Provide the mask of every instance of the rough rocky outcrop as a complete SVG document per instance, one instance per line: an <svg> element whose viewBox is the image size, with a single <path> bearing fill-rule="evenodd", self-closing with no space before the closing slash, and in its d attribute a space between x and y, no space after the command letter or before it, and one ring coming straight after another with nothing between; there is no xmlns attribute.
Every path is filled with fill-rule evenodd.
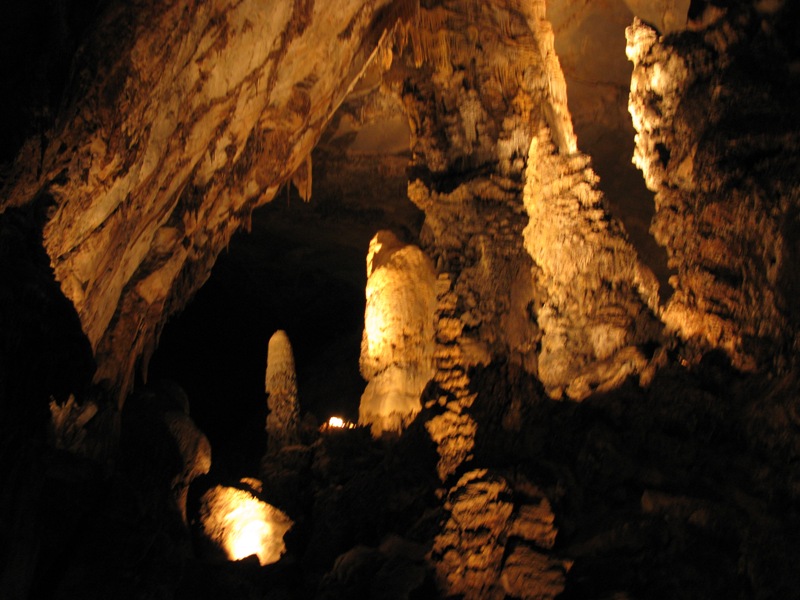
<svg viewBox="0 0 800 600"><path fill-rule="evenodd" d="M446 478L469 455L475 424L467 413L475 397L469 386L468 369L498 357L514 361L540 377L554 396L586 397L593 390L610 388L645 368L648 358L634 347L658 340L657 284L626 239L624 231L606 212L587 158L579 153L567 105L564 79L554 49L553 31L545 18L545 3L536 2L520 7L446 1L440 5L422 8L410 34L411 59L404 70L393 66L394 77L403 74L402 96L411 122L415 166L410 175L409 198L427 214L421 242L436 263L439 282L437 374L434 380L440 387L428 404L444 408L426 424L443 453L439 474Z"/></svg>
<svg viewBox="0 0 800 600"><path fill-rule="evenodd" d="M400 432L421 411L420 395L434 373L433 355L434 343L435 276L430 259L416 246L403 244L391 231L380 231L371 239L367 263L365 323L361 349L360 368L362 375L368 382L359 406L359 423L370 427L373 435L378 436L384 432Z"/></svg>
<svg viewBox="0 0 800 600"><path fill-rule="evenodd" d="M284 539L286 533L294 524L282 511L259 499L261 482L246 478L236 487L218 485L206 492L201 501L200 517L205 535L221 547L231 560L240 560L256 554L261 565L269 564L277 561L286 550Z"/></svg>
<svg viewBox="0 0 800 600"><path fill-rule="evenodd" d="M588 157L577 152L566 155L555 147L548 131L544 130L531 143L525 192L525 204L530 220L525 231L526 247L535 261L534 276L544 292L534 307L542 334L538 373L549 394L557 398L564 394L579 401L593 392L616 388L630 375L641 373L647 365L647 358L636 347L659 339L660 324L655 316L658 312L658 285L650 270L642 265L620 226L603 209L602 200Z"/></svg>
<svg viewBox="0 0 800 600"><path fill-rule="evenodd" d="M800 131L795 105L799 79L795 61L799 58L792 24L797 22L797 7L791 3L774 2L710 10L691 25L695 31L664 37L638 20L628 29L628 55L634 66L629 107L637 133L634 161L641 170L649 188L656 192L656 214L652 227L653 236L668 250L670 263L678 272L671 282L676 291L664 313L665 324L701 352L710 348L724 349L735 365L744 370L784 368L796 357L799 342L797 261L799 257L797 217L800 205L797 179Z"/></svg>
<svg viewBox="0 0 800 600"><path fill-rule="evenodd" d="M515 503L515 493L503 477L484 470L467 472L450 491L445 507L449 512L449 518L435 541L432 552L437 564L437 578L440 589L447 595L462 595L466 599L514 598L533 599L554 598L564 590L565 574L570 564L550 556L548 552L553 546L557 532L549 502L535 486L526 490L535 497L527 497L524 504Z"/></svg>
<svg viewBox="0 0 800 600"><path fill-rule="evenodd" d="M206 3L181 2L168 5L158 2L112 4L85 47L65 107L48 135L30 141L20 152L14 170L3 189L1 208L29 203L37 196L49 198L52 206L42 240L62 290L75 306L98 363L95 381L105 383L123 399L132 385L134 366L142 354L146 365L167 316L182 306L207 277L214 260L257 205L267 202L305 161L328 120L372 56L380 40L407 4L385 0L352 0L338 3L221 1Z"/></svg>
<svg viewBox="0 0 800 600"><path fill-rule="evenodd" d="M294 359L291 344L285 331L279 330L272 335L268 344L267 365L265 381L265 390L268 395L268 404L269 412L266 422L266 429L268 437L268 447L270 452L277 452L286 446L298 443L299 439L299 411L298 394Z"/></svg>

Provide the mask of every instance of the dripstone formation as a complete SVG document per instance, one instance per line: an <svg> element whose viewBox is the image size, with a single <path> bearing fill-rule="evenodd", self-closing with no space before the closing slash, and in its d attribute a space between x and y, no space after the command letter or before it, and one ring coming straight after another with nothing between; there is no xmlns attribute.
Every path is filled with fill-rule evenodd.
<svg viewBox="0 0 800 600"><path fill-rule="evenodd" d="M84 12L66 3L40 3L50 30L23 66L37 74L8 115L31 114L28 125L8 123L11 162L0 166L0 543L0 597L570 598L795 598L800 587L800 366L800 119L795 105L800 89L800 6L789 1L387 0L227 0L162 2L107 0ZM239 363L258 362L254 390L196 403L174 385L150 381L149 366L167 325L215 275L265 293L276 322L258 330L260 350ZM211 453L213 421L237 402L256 407L262 457ZM258 225L276 220L252 256L278 256L270 271L217 260L239 230ZM348 305L359 320L325 347L298 315ZM313 413L297 390L350 376L350 396L316 400ZM195 321L209 340L216 339L218 310ZM8 22L37 22L38 14L8 8ZM21 37L10 31L0 39L19 58ZM263 341L282 326L269 340L263 398ZM234 298L224 312L248 305Z"/></svg>

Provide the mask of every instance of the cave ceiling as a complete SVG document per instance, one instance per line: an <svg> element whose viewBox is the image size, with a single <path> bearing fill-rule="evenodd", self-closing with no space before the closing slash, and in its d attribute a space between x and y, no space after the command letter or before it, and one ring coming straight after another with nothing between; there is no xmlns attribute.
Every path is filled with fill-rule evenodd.
<svg viewBox="0 0 800 600"><path fill-rule="evenodd" d="M199 6L114 5L102 12L89 40L79 46L76 65L50 129L25 142L5 187L4 206L18 206L45 195L53 205L42 237L62 291L75 306L98 363L95 379L119 391L122 398L130 388L136 362L142 355L145 368L167 316L183 305L206 279L216 256L257 205L269 202L289 179L311 186L310 152L327 128L327 139L347 139L353 151L400 151L406 143L406 117L397 110L404 69L391 68L392 52L410 55L413 68L446 60L448 27L464 25L469 36L483 36L471 51L502 58L502 34L518 36L535 11L544 12L544 5L519 6L498 2L486 9L469 3L415 8L408 2L351 2L341 7L300 3L292 7L280 2L269 12L255 3L219 4ZM626 121L619 108L628 68L620 53L603 52L570 39L593 39L580 31L605 14L600 35L608 38L606 21L615 25L619 47L621 25L631 13L622 2L587 8L555 2L547 6L551 20L565 31L556 33L575 82L583 76L576 65L602 72L617 97L599 99L603 94L593 94L595 106L572 108L585 122L597 122L590 113L611 115L600 127L610 132ZM370 109L394 116L347 138L348 120L369 118ZM388 68L393 94L373 93ZM476 11L485 13L485 31L465 25ZM445 168L440 155L430 151L425 159L434 170ZM348 93L351 112L340 111L332 128L327 125ZM443 21L444 11L463 12L462 23ZM495 68L509 70L507 61L488 58ZM491 30L508 26L518 28L493 37ZM77 41L64 37L59 43L74 47Z"/></svg>

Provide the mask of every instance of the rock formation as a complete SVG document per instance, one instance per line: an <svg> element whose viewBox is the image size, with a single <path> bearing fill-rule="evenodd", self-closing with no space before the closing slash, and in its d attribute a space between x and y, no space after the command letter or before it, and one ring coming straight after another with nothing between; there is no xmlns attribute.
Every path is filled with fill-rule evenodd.
<svg viewBox="0 0 800 600"><path fill-rule="evenodd" d="M138 597L205 597L224 587L218 597L292 596L317 590L321 597L392 590L405 597L526 598L796 596L800 522L798 351L800 347L798 120L800 4L780 0L546 1L409 0L110 2L88 29L56 117L21 148L13 168L0 168L0 274L12 284L0 286L0 398L3 415L24 415L24 424L0 418L0 533L1 595L12 597L119 597L121 588ZM362 427L320 434L310 421L300 437L293 360L286 334L272 336L267 372L269 452L261 470L283 486L273 494L302 523L286 564L261 570L253 560L230 564L193 552L186 523L187 486L210 464L209 444L180 405L154 406L143 391L119 409L153 352L165 323L203 283L234 232L282 189L313 202L311 150L331 122L325 141L367 149L409 146L407 198L425 215L417 249L381 232L370 256L361 369L368 381L360 417L374 432L403 431L393 442L374 440ZM251 481L209 489L200 512L204 530L234 561L256 553L262 565L280 558L289 521ZM616 218L647 195L609 203L604 189L627 190L582 143L581 131L592 131L595 143L620 122L621 68L604 54L624 11L639 17L628 30L631 122L616 135L636 138L635 160L656 200L650 237L641 210L630 221ZM656 278L638 252L644 242L662 244L674 272L672 297L662 305ZM588 109L573 122L567 86L574 82ZM372 111L395 113L382 127L366 125ZM350 174L386 168L363 156ZM105 453L89 449L88 429L105 441ZM400 532L406 552L378 545ZM72 370L80 373L37 378L37 369ZM596 48L599 67L575 64ZM355 91L345 114L333 115L350 91ZM343 201L325 209L335 215L353 208ZM49 418L56 447L43 443ZM615 15L599 25L587 14ZM559 20L560 43L548 17Z"/></svg>
<svg viewBox="0 0 800 600"><path fill-rule="evenodd" d="M468 2L448 2L422 9L410 36L411 51L404 72L403 97L412 125L412 146L416 157L408 195L426 214L423 242L427 253L435 259L439 281L441 347L437 352L437 377L442 393L436 401L445 410L426 424L442 451L441 475L451 474L468 455L475 426L468 413L474 399L467 374L470 368L501 356L524 365L529 372L537 373L552 395L582 399L595 389L608 389L646 368L647 360L635 347L660 339L657 311L657 282L639 261L622 228L605 210L587 158L579 154L566 99L566 91L543 1L519 9Z"/></svg>
<svg viewBox="0 0 800 600"><path fill-rule="evenodd" d="M798 90L798 74L778 58L790 52L786 27L797 10L778 2L706 12L706 20L693 23L697 32L662 38L650 27L637 20L627 31L627 53L634 66L629 107L637 133L634 159L650 189L656 192L656 214L652 227L653 236L667 249L671 265L678 271L671 284L676 290L663 315L666 326L696 347L698 355L708 349L722 349L740 370L782 370L795 361L800 342L798 316L797 242L798 182L788 174L797 172L800 143L800 129L792 90Z"/></svg>
<svg viewBox="0 0 800 600"><path fill-rule="evenodd" d="M376 437L385 432L399 433L421 411L420 395L433 375L435 287L435 276L430 261L417 246L403 244L391 231L380 231L372 238L367 259L367 273L365 321L360 360L361 375L368 381L359 406L359 423L368 426Z"/></svg>
<svg viewBox="0 0 800 600"><path fill-rule="evenodd" d="M379 41L407 4L385 0L351 0L336 3L220 1L166 5L156 1L114 5L95 26L54 127L42 137L30 140L22 150L0 193L0 211L45 197L52 206L42 239L63 293L74 304L98 364L95 381L111 388L121 402L131 389L136 362L143 355L145 366L167 317L181 307L207 278L213 262L238 228L247 224L252 208L269 201L306 159L329 119L374 53Z"/></svg>
<svg viewBox="0 0 800 600"><path fill-rule="evenodd" d="M182 469L172 479L172 491L175 502L184 522L188 524L187 511L187 502L189 487L194 480L201 475L207 474L211 467L211 447L207 438L197 427L187 413L175 411L168 411L163 418L178 448L182 461Z"/></svg>
<svg viewBox="0 0 800 600"><path fill-rule="evenodd" d="M652 273L641 264L619 225L602 209L602 196L595 186L596 179L587 157L576 152L568 153L556 148L549 132L543 129L531 144L525 193L525 205L530 219L525 231L525 243L535 263L534 277L545 292L535 306L538 324L542 331L538 370L539 378L552 396L559 397L565 392L571 399L582 400L595 391L605 391L618 387L627 376L643 372L648 360L635 347L658 339L660 326L655 316L658 311L658 285Z"/></svg>
<svg viewBox="0 0 800 600"><path fill-rule="evenodd" d="M436 559L438 584L446 596L461 595L466 599L520 598L525 600L556 598L564 589L565 574L570 564L550 556L548 552L554 545L557 532L549 503L539 490L532 488L535 497L527 498L523 507L515 503L513 490L502 477L484 470L467 472L449 492L446 507L450 516L434 543L433 554Z"/></svg>
<svg viewBox="0 0 800 600"><path fill-rule="evenodd" d="M240 560L255 554L262 566L276 562L285 551L284 536L294 523L281 511L258 498L259 490L252 487L254 483L258 486L260 482L243 480L239 487L216 486L203 495L200 515L204 533L224 550L231 560Z"/></svg>
<svg viewBox="0 0 800 600"><path fill-rule="evenodd" d="M291 345L285 331L279 330L272 335L269 341L265 382L269 412L266 422L266 429L268 437L268 447L270 452L277 452L283 447L297 443L299 439L299 407L294 358Z"/></svg>

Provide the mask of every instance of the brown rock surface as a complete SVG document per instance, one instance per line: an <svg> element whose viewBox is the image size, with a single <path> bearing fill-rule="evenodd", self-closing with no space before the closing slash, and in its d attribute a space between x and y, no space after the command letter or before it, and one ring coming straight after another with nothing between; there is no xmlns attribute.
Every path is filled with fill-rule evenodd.
<svg viewBox="0 0 800 600"><path fill-rule="evenodd" d="M792 21L791 9L784 5L751 7L746 4L714 13L715 19L694 23L696 31L663 38L638 20L628 30L628 55L634 66L629 107L637 133L634 161L641 170L650 189L656 192L656 214L652 227L653 236L668 250L670 263L678 272L671 282L676 291L663 314L667 327L700 349L721 348L738 368L746 370L781 368L794 361L798 347L797 261L798 165L800 130L794 105L799 76L779 59L788 52L787 41L791 35L783 24Z"/></svg>
<svg viewBox="0 0 800 600"><path fill-rule="evenodd" d="M122 400L130 389L135 363L142 354L146 365L167 316L181 307L206 279L216 257L256 205L267 203L305 160L331 116L369 60L385 30L396 22L397 14L386 0L355 0L333 4L221 1L203 4L146 2L117 7L97 26L67 104L43 145L33 139L20 153L15 169L3 189L2 207L23 205L38 195L52 196L53 207L44 232L44 244L63 291L75 306L98 363L95 381L108 384Z"/></svg>
<svg viewBox="0 0 800 600"><path fill-rule="evenodd" d="M515 499L514 491L503 478L486 470L477 470L466 473L449 492L446 507L450 516L435 540L432 554L436 565L437 583L445 595L462 594L464 598L504 598L507 594L515 598L553 598L563 591L566 564L546 552L553 546L557 531L553 524L554 517L549 504L538 489L534 491L539 495L529 504L523 504L521 499Z"/></svg>

